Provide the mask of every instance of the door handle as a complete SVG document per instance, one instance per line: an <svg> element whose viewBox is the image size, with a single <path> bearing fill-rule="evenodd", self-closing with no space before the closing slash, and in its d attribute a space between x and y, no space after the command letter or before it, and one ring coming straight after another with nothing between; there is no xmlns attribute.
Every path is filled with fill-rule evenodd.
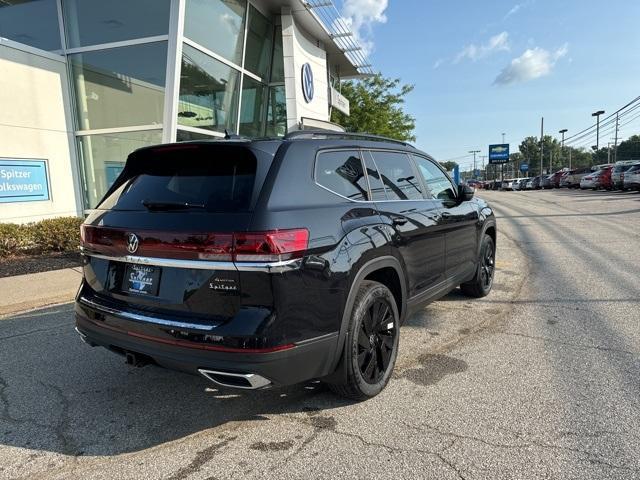
<svg viewBox="0 0 640 480"><path fill-rule="evenodd" d="M393 220L393 224L397 226L401 226L406 224L408 220L404 217L394 217Z"/></svg>
<svg viewBox="0 0 640 480"><path fill-rule="evenodd" d="M444 218L449 218L453 215L449 212L445 212L447 211L443 212L442 211L441 216Z"/></svg>

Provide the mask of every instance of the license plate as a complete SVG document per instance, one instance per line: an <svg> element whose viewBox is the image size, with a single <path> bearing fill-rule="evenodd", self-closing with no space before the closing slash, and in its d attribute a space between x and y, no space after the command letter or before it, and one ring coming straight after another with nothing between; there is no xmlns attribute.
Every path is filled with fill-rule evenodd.
<svg viewBox="0 0 640 480"><path fill-rule="evenodd" d="M127 292L141 295L156 296L158 292L161 269L159 267L131 264L126 266L123 290Z"/></svg>

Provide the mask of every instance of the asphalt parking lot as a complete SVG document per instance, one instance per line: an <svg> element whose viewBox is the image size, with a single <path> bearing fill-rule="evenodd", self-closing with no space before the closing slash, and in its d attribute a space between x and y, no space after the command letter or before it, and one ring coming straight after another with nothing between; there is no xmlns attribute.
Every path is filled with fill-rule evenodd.
<svg viewBox="0 0 640 480"><path fill-rule="evenodd" d="M201 378L151 367L131 368L111 353L83 345L73 330L72 307L65 305L0 320L0 478L58 479L159 478L168 479L269 478L580 479L640 479L640 194L556 191L480 192L496 209L499 230L496 283L490 297L473 301L455 292L414 315L402 329L400 355L393 380L380 396L360 404L338 399L317 383L257 392L218 391Z"/></svg>

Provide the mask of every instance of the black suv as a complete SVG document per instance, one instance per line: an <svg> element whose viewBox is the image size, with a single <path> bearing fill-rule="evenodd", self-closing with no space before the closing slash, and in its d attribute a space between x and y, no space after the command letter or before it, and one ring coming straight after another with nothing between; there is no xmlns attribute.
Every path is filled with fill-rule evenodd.
<svg viewBox="0 0 640 480"><path fill-rule="evenodd" d="M408 144L370 136L301 131L277 140L230 140L187 142L143 148L131 153L120 176L82 226L84 278L75 303L77 330L86 344L103 346L125 356L128 364L139 365L149 363L199 374L222 386L252 389L322 378L337 393L360 400L378 394L388 382L398 355L399 327L410 312L460 286L466 294L479 298L489 293L493 281L497 223L491 208L466 186L456 186L436 161Z"/></svg>

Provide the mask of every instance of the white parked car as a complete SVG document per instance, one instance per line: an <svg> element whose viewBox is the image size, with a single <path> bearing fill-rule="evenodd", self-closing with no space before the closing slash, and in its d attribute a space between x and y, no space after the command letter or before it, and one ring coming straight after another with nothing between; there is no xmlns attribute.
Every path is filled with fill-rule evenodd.
<svg viewBox="0 0 640 480"><path fill-rule="evenodd" d="M593 172L589 174L584 176L580 179L580 189L595 189L596 187L596 177L595 173L597 172Z"/></svg>

